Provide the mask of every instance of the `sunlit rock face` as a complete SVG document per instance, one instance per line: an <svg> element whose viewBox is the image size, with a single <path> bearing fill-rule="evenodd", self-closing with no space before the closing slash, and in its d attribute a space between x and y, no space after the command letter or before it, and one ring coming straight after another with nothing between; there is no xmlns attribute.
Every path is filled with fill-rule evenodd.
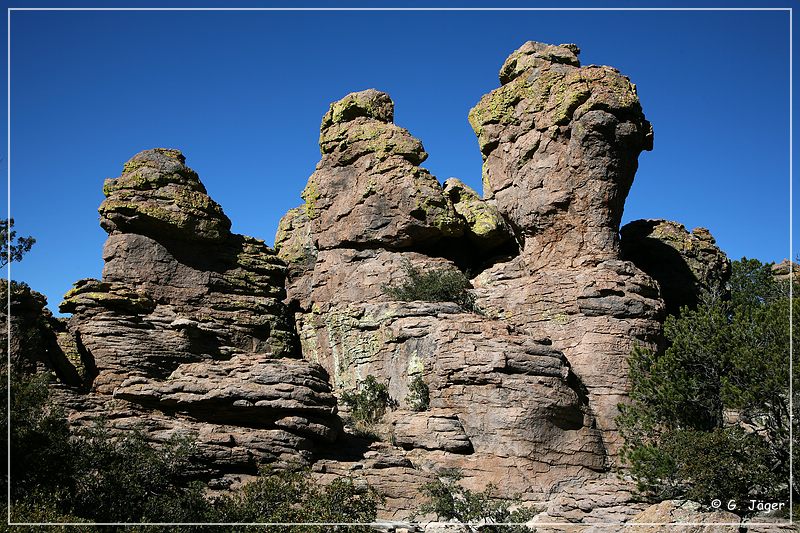
<svg viewBox="0 0 800 533"><path fill-rule="evenodd" d="M460 467L476 486L492 481L508 495L518 492L531 499L544 497L565 481L603 478L620 446L613 420L626 394L626 359L633 344L657 342L663 306L656 283L620 255L618 231L624 200L632 182L639 152L652 145L652 131L640 108L634 86L611 67L579 67L576 47L527 43L503 65L500 88L482 98L469 115L485 160L483 198L455 178L442 185L420 166L426 156L420 142L391 123L393 105L386 94L371 90L351 94L332 104L322 123L320 142L322 157L302 194L306 204L289 212L280 224L275 247L289 266L288 300L293 307L305 358L323 364L333 380L334 391L353 389L370 374L386 384L399 407L387 417L387 430L415 466L425 471L437 466ZM396 302L386 295L385 286L402 281L406 263L422 270L473 267L475 291L482 313L470 312L451 303ZM411 413L407 400L411 381L421 375L431 392L430 412ZM413 499L413 490L396 496ZM458 250L470 250L469 262Z"/></svg>
<svg viewBox="0 0 800 533"><path fill-rule="evenodd" d="M119 177L106 181L99 222L107 232L102 280L79 280L60 307L72 316L58 340L74 354L78 387L57 392L77 426L102 414L116 432L140 427L152 442L163 442L178 433L198 442L198 466L217 489L256 472L258 465L309 466L322 483L344 474L363 478L387 497L380 517L406 518L420 506L420 488L443 468L461 468L466 488L481 489L493 483L499 496L547 503L540 520L570 523L625 520L646 507L632 502L632 487L613 473L621 443L614 421L619 403L627 401L627 357L635 345L658 346L666 303L672 307L685 298L652 256L659 249L692 275L691 294L724 286L727 261L708 234L664 221L636 222L619 233L624 202L633 180L640 151L652 149L652 128L642 112L634 84L612 67L580 66L577 46L528 42L508 57L500 72L500 87L483 97L468 114L484 159L482 196L455 177L441 182L422 166L427 156L420 140L394 122L394 101L374 88L349 94L331 104L320 125L320 160L301 194L303 204L285 214L278 227L274 251L258 239L231 233L231 222L176 149L150 149L132 157ZM411 272L460 271L469 277L476 306L438 301L397 301L386 288L405 282ZM342 423L342 394L353 391L370 376L386 386L392 403L369 440ZM420 407L414 395L421 385L428 391L428 403Z"/></svg>
<svg viewBox="0 0 800 533"><path fill-rule="evenodd" d="M319 366L301 359L292 317L283 303L285 266L261 240L230 233L231 223L177 150L155 149L139 153L124 165L122 176L104 182L105 199L99 209L101 226L110 234L102 252L105 263L102 280L80 280L65 297L60 310L73 314L68 324L77 346L90 367L86 394L73 396L64 401L73 407L72 419L79 423L101 413L115 430L141 427L152 441L160 442L177 433L187 435L197 442L199 455L212 475L241 472L255 473L259 463L276 462L310 464L316 443L335 441L341 427L326 371Z"/></svg>
<svg viewBox="0 0 800 533"><path fill-rule="evenodd" d="M652 129L642 112L634 84L613 68L598 66L580 67L576 45L553 46L529 41L507 59L500 72L501 87L484 96L468 115L476 133L483 156L484 197L491 200L514 227L522 244L520 254L507 262L498 263L480 274L475 282L483 306L528 334L551 338L554 347L562 351L588 395L588 403L604 436L605 449L613 456L620 445L613 421L618 403L625 400L627 374L626 359L634 343L652 344L657 340L663 308L657 284L632 263L622 260L618 233L624 202L634 177L639 153L652 148Z"/></svg>

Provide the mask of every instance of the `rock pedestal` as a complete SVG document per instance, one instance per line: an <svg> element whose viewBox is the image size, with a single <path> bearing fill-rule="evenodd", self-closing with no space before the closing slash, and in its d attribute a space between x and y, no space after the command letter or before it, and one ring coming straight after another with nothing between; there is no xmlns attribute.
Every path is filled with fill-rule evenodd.
<svg viewBox="0 0 800 533"><path fill-rule="evenodd" d="M177 432L193 437L211 473L255 473L258 464L280 460L286 463L309 464L316 443L334 441L341 427L326 372L318 365L301 360L293 319L283 303L285 266L261 240L230 233L230 222L177 150L157 149L139 153L125 165L121 177L105 180L105 200L100 207L101 225L109 234L103 253L105 263L102 280L80 280L66 296L59 309L72 314L69 325L81 354L90 362L90 393L64 400L74 408L72 418L79 422L102 413L114 430L140 426L151 440L158 442Z"/></svg>

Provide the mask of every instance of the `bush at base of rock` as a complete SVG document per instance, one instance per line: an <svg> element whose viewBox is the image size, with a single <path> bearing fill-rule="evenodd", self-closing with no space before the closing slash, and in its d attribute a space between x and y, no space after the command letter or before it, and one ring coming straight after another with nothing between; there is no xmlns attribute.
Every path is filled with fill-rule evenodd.
<svg viewBox="0 0 800 533"><path fill-rule="evenodd" d="M377 437L374 427L384 415L387 408L393 404L386 385L378 382L373 375L368 375L364 381L359 385L357 392L344 391L341 395L341 401L350 411L350 416L355 426L356 433L368 437Z"/></svg>
<svg viewBox="0 0 800 533"><path fill-rule="evenodd" d="M193 447L187 440L173 439L160 449L148 445L143 434L133 430L122 436L112 436L100 422L95 428L79 431L72 437L63 413L50 402L46 375L30 376L13 371L11 382L11 500L20 505L13 510L20 520L36 521L37 510L32 517L21 516L26 512L42 508L37 502L47 501L47 515L69 515L84 521L119 522L195 520L197 511L207 506L202 487L189 479L189 458Z"/></svg>
<svg viewBox="0 0 800 533"><path fill-rule="evenodd" d="M348 478L337 479L325 486L315 485L307 472L264 471L260 477L237 492L212 500L207 498L203 484L192 480L191 456L194 448L188 440L176 438L159 447L150 446L141 432L134 430L113 436L102 423L71 435L62 412L50 402L46 375L34 376L13 372L11 382L11 449L12 519L16 522L45 522L182 523L220 523L321 522L368 523L374 521L381 498L371 487L358 485ZM139 526L128 531L193 531L234 532L249 529L241 526L195 526L154 528ZM259 526L258 531L302 532L316 530L313 526L269 527ZM356 533L372 531L367 525L329 529ZM104 529L87 525L80 531L100 531ZM39 531L38 525L19 531ZM61 531L57 526L46 530Z"/></svg>
<svg viewBox="0 0 800 533"><path fill-rule="evenodd" d="M479 531L491 533L520 533L534 530L524 525L537 514L537 510L526 508L511 509L520 505L519 501L498 500L493 497L494 485L489 485L483 492L475 492L458 485L463 476L459 469L441 469L438 480L425 484L420 490L430 501L419 508L418 515L435 515L438 521L456 520L465 524L480 524ZM509 526L501 526L492 524L520 524Z"/></svg>
<svg viewBox="0 0 800 533"><path fill-rule="evenodd" d="M369 523L375 520L378 506L383 499L370 487L358 485L352 478L340 478L323 487L310 479L307 472L265 471L258 479L237 492L219 499L214 504L218 522L270 523ZM366 526L327 526L325 530L333 531L364 532L372 531L371 527ZM296 532L313 530L312 526L296 526L291 528L275 526L274 530Z"/></svg>
<svg viewBox="0 0 800 533"><path fill-rule="evenodd" d="M708 296L694 309L683 307L678 317L669 316L665 324L666 349L661 352L635 348L630 358L631 404L620 405L619 426L626 441L623 457L643 494L655 500L672 499L691 499L707 506L714 499L737 502L736 514L754 514L746 504L751 500L789 503L789 489L798 495L797 486L787 487L789 476L789 357L790 349L789 314L800 318L800 302L790 303L788 285L774 278L770 265L753 260L742 259L733 263L730 302ZM795 366L800 351L795 341ZM795 391L800 385L800 379L794 377Z"/></svg>
<svg viewBox="0 0 800 533"><path fill-rule="evenodd" d="M424 272L415 267L407 261L402 267L407 278L400 284L392 286L386 284L383 288L384 292L393 299L404 301L454 302L466 310L473 312L479 312L474 295L468 290L472 288L468 279L461 271L447 268L434 269Z"/></svg>

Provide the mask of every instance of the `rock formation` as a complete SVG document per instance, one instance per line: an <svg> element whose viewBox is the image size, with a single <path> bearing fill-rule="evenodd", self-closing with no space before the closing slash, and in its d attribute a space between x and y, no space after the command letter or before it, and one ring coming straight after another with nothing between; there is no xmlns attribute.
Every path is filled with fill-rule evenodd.
<svg viewBox="0 0 800 533"><path fill-rule="evenodd" d="M628 519L646 507L631 504L631 485L612 474L621 442L613 421L627 394L627 358L634 345L658 345L665 308L691 294L724 286L726 260L706 231L687 234L679 224L646 220L627 226L620 244L619 224L641 151L652 147L652 132L631 82L611 67L580 66L577 46L528 42L507 59L500 72L501 86L482 98L469 115L483 158L483 196L453 177L441 183L421 166L427 156L421 142L393 122L394 104L387 94L373 89L352 93L333 103L321 122L319 162L302 193L304 203L282 217L273 250L257 239L231 233L231 223L177 150L149 149L126 162L120 177L106 181L99 222L107 232L102 280L80 280L59 308L72 316L60 342L83 369L82 387L58 392L74 423L83 424L102 414L115 431L140 427L154 443L180 433L198 443L198 463L214 488L222 488L265 463L309 466L321 481L357 473L387 497L381 517L407 517L418 505L420 487L445 467L461 468L468 489L496 484L499 496L549 503L540 518L568 523ZM409 270L469 272L476 305L467 309L452 302L396 301L386 288L404 281ZM382 439L368 439L344 428L336 398L357 388L369 375L386 385L394 405L374 430ZM671 280L647 261L666 234L671 258L694 277ZM427 387L429 403L420 407L411 400L413 387Z"/></svg>
<svg viewBox="0 0 800 533"><path fill-rule="evenodd" d="M484 96L469 116L483 155L484 197L494 203L511 224L522 244L520 254L507 262L496 263L475 279L480 304L490 313L529 335L551 339L554 347L563 352L578 380L587 390L588 404L604 437L606 450L613 456L619 444L613 423L618 403L625 400L627 372L626 359L634 344L651 344L657 341L663 309L656 283L633 264L622 260L618 234L624 201L632 183L640 151L652 148L652 129L642 112L634 85L613 68L596 66L580 67L575 45L550 46L529 41L507 59L500 71L501 87Z"/></svg>
<svg viewBox="0 0 800 533"><path fill-rule="evenodd" d="M690 233L679 223L663 220L637 220L622 227L620 231L623 256L658 281L669 314L677 314L682 306L695 307L704 294L724 297L728 291L726 284L731 274L730 260L716 245L714 238L706 228L696 228Z"/></svg>
<svg viewBox="0 0 800 533"><path fill-rule="evenodd" d="M105 200L100 207L101 225L109 234L104 249L103 280L79 280L59 308L71 314L70 327L81 353L92 365L90 394L64 400L74 408L73 418L80 421L102 412L114 428L143 427L155 441L164 440L176 432L191 435L198 443L201 456L213 473L254 472L258 464L277 460L308 464L315 443L335 441L340 427L326 372L319 366L300 359L292 320L284 304L284 265L262 241L230 233L230 220L209 196L194 171L185 166L182 154L175 150L158 149L141 152L125 164L121 177L105 181Z"/></svg>
<svg viewBox="0 0 800 533"><path fill-rule="evenodd" d="M0 299L10 302L10 313L6 314L4 309L0 314L1 322L5 325L8 318L8 330L4 327L0 328L0 343L4 346L8 345L11 365L20 371L26 372L47 371L53 372L61 382L71 386L81 386L82 378L75 366L80 366L80 361L75 352L71 351L72 358L68 357L59 344L59 337L68 336L64 324L55 318L46 306L46 298L23 283L1 281L0 286Z"/></svg>
<svg viewBox="0 0 800 533"><path fill-rule="evenodd" d="M350 390L371 374L384 381L400 407L387 417L392 437L419 471L448 466L461 468L477 487L493 481L507 495L522 493L528 499L543 499L564 486L604 477L620 445L612 422L626 393L626 359L635 343L657 342L664 308L655 281L621 257L618 234L624 200L631 185L639 152L652 146L652 131L640 108L633 84L610 67L579 67L576 47L528 43L508 59L501 72L502 87L484 97L469 115L484 157L484 199L453 178L442 186L419 165L425 159L421 143L391 123L393 105L386 94L371 90L351 94L334 103L322 121L320 143L322 158L302 195L306 204L289 212L280 224L275 247L289 266L288 300L295 314L305 357L324 366L333 378L334 390ZM421 270L464 267L464 250L469 250L470 266L483 270L473 281L482 315L446 303L395 302L385 294L384 286L403 279L403 264L410 263ZM430 389L431 411L413 414L408 407L409 383L419 375Z"/></svg>

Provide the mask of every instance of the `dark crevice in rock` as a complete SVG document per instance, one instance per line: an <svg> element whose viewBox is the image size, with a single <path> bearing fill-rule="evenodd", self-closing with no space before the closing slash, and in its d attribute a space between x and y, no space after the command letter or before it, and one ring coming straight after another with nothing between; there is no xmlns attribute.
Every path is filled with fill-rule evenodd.
<svg viewBox="0 0 800 533"><path fill-rule="evenodd" d="M74 336L76 347L80 357L81 362L85 370L85 374L82 386L85 390L90 390L93 381L98 374L98 370L94 358L89 350L84 345L81 339L81 335L80 330L76 331Z"/></svg>

